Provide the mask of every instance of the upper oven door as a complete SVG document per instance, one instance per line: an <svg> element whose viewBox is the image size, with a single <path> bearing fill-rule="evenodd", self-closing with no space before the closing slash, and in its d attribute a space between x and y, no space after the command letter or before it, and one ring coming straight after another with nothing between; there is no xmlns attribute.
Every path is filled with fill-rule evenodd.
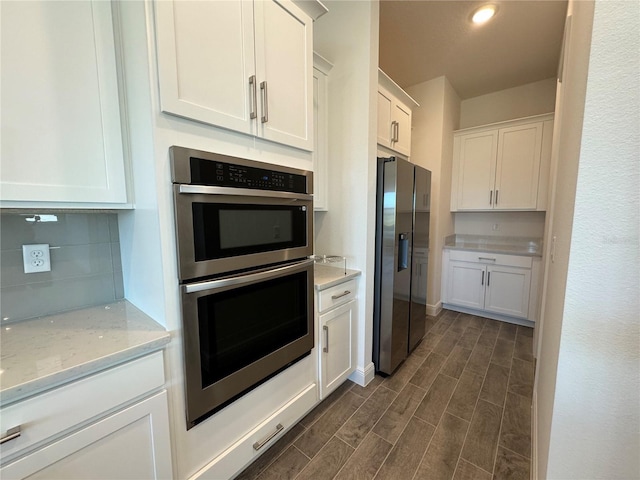
<svg viewBox="0 0 640 480"><path fill-rule="evenodd" d="M181 281L307 257L313 254L312 237L313 204L311 195L235 188L185 185L174 185L175 212L179 267L179 276Z"/></svg>

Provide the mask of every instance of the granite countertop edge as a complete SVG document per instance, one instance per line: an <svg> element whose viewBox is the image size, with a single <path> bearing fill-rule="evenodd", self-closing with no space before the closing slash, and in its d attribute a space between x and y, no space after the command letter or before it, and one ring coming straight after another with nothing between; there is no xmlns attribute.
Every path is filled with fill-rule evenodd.
<svg viewBox="0 0 640 480"><path fill-rule="evenodd" d="M316 291L320 292L361 275L361 270L345 269L341 267L337 267L325 265L316 265L314 267L314 282Z"/></svg>
<svg viewBox="0 0 640 480"><path fill-rule="evenodd" d="M69 312L77 315L83 312L94 312L101 308L119 307L125 305L128 314L134 310L136 332L142 331L145 337L131 341L126 345L120 344L131 333L125 329L105 327L80 329L82 333L76 340L71 341L72 346L79 351L87 347L83 345L87 335L95 335L102 334L106 331L116 339L113 345L97 353L78 353L79 360L74 364L58 367L34 378L28 374L19 372L21 365L12 366L17 372L11 372L14 377L8 386L0 385L0 407L5 407L16 402L111 368L162 349L171 341L171 334L124 299L110 304ZM64 319L66 315L63 313L24 322L40 321L45 322L49 318ZM52 354L52 350L47 350L42 359L44 361ZM75 324L75 320L69 320L65 327ZM10 341L3 340L3 347L10 345ZM23 381L15 381L16 377L26 377ZM123 317L121 324L129 324L127 320ZM29 364L40 359L36 356L31 362L24 362ZM112 318L118 316L118 311L111 314ZM69 348L69 342L61 348ZM16 329L19 324L14 324L12 329Z"/></svg>
<svg viewBox="0 0 640 480"><path fill-rule="evenodd" d="M452 250L469 251L535 257L542 257L542 240L537 238L509 237L499 237L468 235L454 234L446 237L443 249L448 250Z"/></svg>

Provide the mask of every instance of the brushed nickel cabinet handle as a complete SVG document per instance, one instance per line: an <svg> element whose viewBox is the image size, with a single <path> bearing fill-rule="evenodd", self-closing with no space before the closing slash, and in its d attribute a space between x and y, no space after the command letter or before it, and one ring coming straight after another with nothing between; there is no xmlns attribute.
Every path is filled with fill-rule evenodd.
<svg viewBox="0 0 640 480"><path fill-rule="evenodd" d="M495 203L497 206L498 202L498 198L499 192L500 191L496 190L495 199Z"/></svg>
<svg viewBox="0 0 640 480"><path fill-rule="evenodd" d="M333 295L330 297L334 300L335 300L350 294L352 292L347 290L346 290L342 293L337 295Z"/></svg>
<svg viewBox="0 0 640 480"><path fill-rule="evenodd" d="M492 205L493 194L493 190L491 190L490 193L490 197L489 204Z"/></svg>
<svg viewBox="0 0 640 480"><path fill-rule="evenodd" d="M268 435L267 437L260 441L255 442L253 445L253 449L257 451L263 447L273 438L281 432L282 432L284 428L282 424L278 423L276 427L276 430Z"/></svg>
<svg viewBox="0 0 640 480"><path fill-rule="evenodd" d="M487 285L489 288L490 284L490 272L488 272L487 275Z"/></svg>
<svg viewBox="0 0 640 480"><path fill-rule="evenodd" d="M325 333L325 347L323 347L323 352L328 353L329 351L329 329L327 325L323 326L323 330Z"/></svg>
<svg viewBox="0 0 640 480"><path fill-rule="evenodd" d="M491 261L495 262L496 260L496 258L486 257L478 257L479 262L480 261L484 260L487 261Z"/></svg>
<svg viewBox="0 0 640 480"><path fill-rule="evenodd" d="M262 105L262 111L263 113L261 119L261 123L268 123L268 94L267 81L260 82Z"/></svg>
<svg viewBox="0 0 640 480"><path fill-rule="evenodd" d="M257 103L256 80L256 76L252 74L249 78L250 94L251 105L250 118L254 120L257 116Z"/></svg>
<svg viewBox="0 0 640 480"><path fill-rule="evenodd" d="M21 436L21 429L20 425L17 426L7 430L6 434L0 438L0 444L3 444L9 441L17 438Z"/></svg>
<svg viewBox="0 0 640 480"><path fill-rule="evenodd" d="M483 270L482 273L481 285L484 285L484 279L485 273Z"/></svg>

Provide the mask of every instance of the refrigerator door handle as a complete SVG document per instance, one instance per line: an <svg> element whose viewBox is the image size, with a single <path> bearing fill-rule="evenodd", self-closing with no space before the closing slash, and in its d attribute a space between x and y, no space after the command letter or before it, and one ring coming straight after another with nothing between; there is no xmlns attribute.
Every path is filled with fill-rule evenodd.
<svg viewBox="0 0 640 480"><path fill-rule="evenodd" d="M397 271L399 272L407 268L408 268L409 254L409 233L400 233L398 240L398 264Z"/></svg>

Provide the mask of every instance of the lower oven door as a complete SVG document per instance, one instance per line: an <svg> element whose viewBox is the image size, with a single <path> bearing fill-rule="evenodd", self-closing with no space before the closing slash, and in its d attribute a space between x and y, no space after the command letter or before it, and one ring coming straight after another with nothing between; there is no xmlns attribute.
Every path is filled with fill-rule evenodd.
<svg viewBox="0 0 640 480"><path fill-rule="evenodd" d="M182 291L187 417L187 429L191 427L309 353L314 346L313 323L313 260L304 260L299 262L218 279L182 285Z"/></svg>

